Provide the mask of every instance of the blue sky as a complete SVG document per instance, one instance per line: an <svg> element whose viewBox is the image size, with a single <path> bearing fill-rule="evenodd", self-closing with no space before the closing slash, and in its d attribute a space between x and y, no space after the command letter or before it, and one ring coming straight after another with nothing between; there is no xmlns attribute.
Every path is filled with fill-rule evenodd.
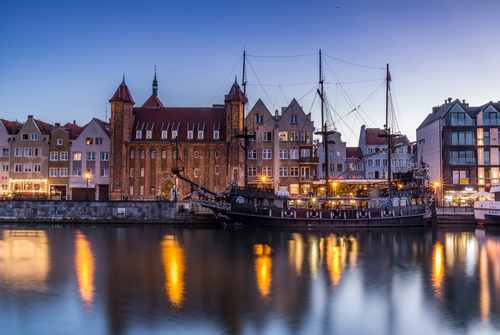
<svg viewBox="0 0 500 335"><path fill-rule="evenodd" d="M500 7L498 1L434 1L304 0L276 1L84 1L5 1L0 4L0 118L23 121L31 114L48 123L75 121L82 126L95 117L105 119L106 104L121 82L123 75L138 107L151 95L151 85L156 65L159 84L159 97L166 106L203 106L222 103L236 75L241 83L243 49L249 55L247 65L249 107L261 98L272 113L296 98L319 126L319 106L313 89L318 79L318 50L323 49L325 87L337 127L349 145L356 145L360 126L382 127L384 123L384 91L377 88L385 77L384 66L390 64L401 130L415 140L415 129L431 111L432 107L443 103L448 97L462 99L475 106L500 99L500 91L496 79L500 74L500 63L497 56L500 21L497 17ZM279 56L308 55L300 57L266 58L267 55ZM339 60L368 67L355 66Z"/></svg>

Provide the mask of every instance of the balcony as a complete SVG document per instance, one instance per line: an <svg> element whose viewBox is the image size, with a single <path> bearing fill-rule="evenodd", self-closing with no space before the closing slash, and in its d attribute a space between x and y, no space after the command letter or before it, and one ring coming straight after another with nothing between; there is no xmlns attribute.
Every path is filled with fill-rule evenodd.
<svg viewBox="0 0 500 335"><path fill-rule="evenodd" d="M299 163L304 164L319 164L319 157L300 157L299 159Z"/></svg>
<svg viewBox="0 0 500 335"><path fill-rule="evenodd" d="M451 158L449 162L450 165L476 165L476 158Z"/></svg>

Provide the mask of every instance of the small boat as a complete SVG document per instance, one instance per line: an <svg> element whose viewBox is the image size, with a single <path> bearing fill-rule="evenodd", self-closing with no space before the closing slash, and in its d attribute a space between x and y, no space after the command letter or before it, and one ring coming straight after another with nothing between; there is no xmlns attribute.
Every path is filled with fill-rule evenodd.
<svg viewBox="0 0 500 335"><path fill-rule="evenodd" d="M494 201L476 201L474 204L474 214L476 223L483 225L500 225L500 185L493 185L490 190L490 192L494 197Z"/></svg>

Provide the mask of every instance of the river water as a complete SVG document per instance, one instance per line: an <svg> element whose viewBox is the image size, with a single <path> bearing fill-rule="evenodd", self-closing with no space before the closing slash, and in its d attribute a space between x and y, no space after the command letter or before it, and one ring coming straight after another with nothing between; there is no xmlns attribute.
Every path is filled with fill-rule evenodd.
<svg viewBox="0 0 500 335"><path fill-rule="evenodd" d="M143 227L4 227L0 228L0 333L5 334L364 334L500 334L500 231L478 230L473 226L410 229L350 230L186 229L155 226Z"/></svg>

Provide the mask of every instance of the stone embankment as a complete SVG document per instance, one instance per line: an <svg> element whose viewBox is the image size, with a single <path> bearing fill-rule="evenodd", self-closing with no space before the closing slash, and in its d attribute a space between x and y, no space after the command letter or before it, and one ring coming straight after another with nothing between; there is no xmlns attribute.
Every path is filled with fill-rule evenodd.
<svg viewBox="0 0 500 335"><path fill-rule="evenodd" d="M475 223L473 207L461 207L451 206L449 207L436 207L436 212L439 223Z"/></svg>
<svg viewBox="0 0 500 335"><path fill-rule="evenodd" d="M0 201L0 222L53 222L76 223L142 223L165 224L218 224L212 212L199 210L195 213L189 204L161 201L36 201Z"/></svg>

